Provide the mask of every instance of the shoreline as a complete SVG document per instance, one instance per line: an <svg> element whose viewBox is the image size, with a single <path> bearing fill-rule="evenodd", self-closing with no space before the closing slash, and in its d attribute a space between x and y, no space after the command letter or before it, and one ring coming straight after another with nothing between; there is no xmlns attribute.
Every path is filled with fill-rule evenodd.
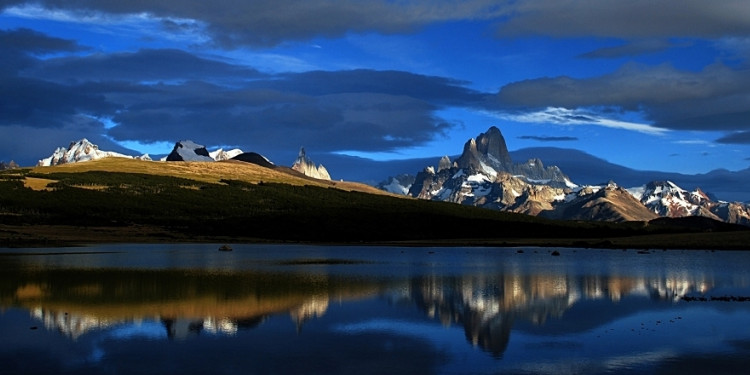
<svg viewBox="0 0 750 375"><path fill-rule="evenodd" d="M527 247L552 248L579 248L622 250L727 250L750 251L750 231L659 234L650 234L626 237L578 238L452 238L358 241L337 241L333 239L320 241L286 240L236 236L193 235L160 227L139 225L116 227L85 227L58 225L23 225L19 226L0 224L0 254L5 249L21 248L64 247L75 247L99 244L132 243L154 244L167 243L285 244L299 244L341 246L383 246L406 247L500 247L504 248Z"/></svg>

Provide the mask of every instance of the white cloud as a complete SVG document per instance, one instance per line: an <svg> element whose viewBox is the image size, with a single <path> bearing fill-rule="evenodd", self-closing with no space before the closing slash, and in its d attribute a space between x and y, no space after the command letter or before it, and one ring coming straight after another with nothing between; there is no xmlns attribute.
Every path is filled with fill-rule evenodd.
<svg viewBox="0 0 750 375"><path fill-rule="evenodd" d="M705 140L679 140L674 142L674 143L684 145L711 145L711 143Z"/></svg>
<svg viewBox="0 0 750 375"><path fill-rule="evenodd" d="M9 7L0 12L4 15L33 20L45 20L69 23L84 24L94 27L93 31L103 34L122 35L137 35L147 39L153 39L157 35L161 38L168 40L186 42L193 44L205 44L211 40L205 33L206 24L200 21L185 18L171 17L159 17L153 14L145 12L122 14L114 14L97 11L88 11L48 8L35 4L24 4L17 6Z"/></svg>
<svg viewBox="0 0 750 375"><path fill-rule="evenodd" d="M526 123L543 123L569 126L582 125L593 125L616 129L627 130L652 135L661 135L667 132L668 130L652 126L648 124L625 121L608 118L601 115L576 109L570 109L559 107L548 107L544 110L519 114L500 114L499 117L507 120Z"/></svg>

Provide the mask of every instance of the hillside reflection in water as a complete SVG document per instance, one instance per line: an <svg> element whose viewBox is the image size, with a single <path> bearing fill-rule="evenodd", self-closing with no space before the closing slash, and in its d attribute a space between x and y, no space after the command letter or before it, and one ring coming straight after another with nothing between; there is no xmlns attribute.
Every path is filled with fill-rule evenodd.
<svg viewBox="0 0 750 375"><path fill-rule="evenodd" d="M510 249L317 247L295 246L236 246L232 253L219 253L214 245L112 245L93 248L5 251L0 258L0 358L9 372L184 372L272 373L287 372L326 373L398 373L587 372L676 371L689 364L691 370L739 369L750 363L750 302L687 302L682 297L750 296L750 254L739 252L666 251L639 255L635 251L563 250L559 258L542 249Z"/></svg>

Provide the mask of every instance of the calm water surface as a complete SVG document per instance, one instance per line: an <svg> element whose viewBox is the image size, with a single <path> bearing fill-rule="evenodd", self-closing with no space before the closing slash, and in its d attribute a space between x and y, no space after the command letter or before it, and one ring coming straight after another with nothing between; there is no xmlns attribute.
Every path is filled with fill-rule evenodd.
<svg viewBox="0 0 750 375"><path fill-rule="evenodd" d="M750 365L750 301L733 300L750 297L750 252L658 251L643 255L635 251L558 249L560 256L552 256L549 249L341 247L267 245L235 245L232 252L217 252L219 245L115 245L58 249L0 249L0 373L160 373L266 374L289 373L321 374L660 373L745 373Z"/></svg>

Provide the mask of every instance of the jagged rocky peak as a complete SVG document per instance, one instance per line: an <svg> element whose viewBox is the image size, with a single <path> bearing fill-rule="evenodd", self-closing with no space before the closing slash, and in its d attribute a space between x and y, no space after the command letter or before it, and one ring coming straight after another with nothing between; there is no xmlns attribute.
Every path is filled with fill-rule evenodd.
<svg viewBox="0 0 750 375"><path fill-rule="evenodd" d="M111 157L134 158L131 156L109 151L103 151L99 150L98 146L90 142L85 138L77 141L71 142L67 149L64 147L60 147L55 150L52 155L39 161L36 166L51 166L68 163L80 162L99 159L107 157Z"/></svg>
<svg viewBox="0 0 750 375"><path fill-rule="evenodd" d="M17 169L21 167L14 161L12 160L8 163L3 162L5 161L0 161L0 170L4 170Z"/></svg>
<svg viewBox="0 0 750 375"><path fill-rule="evenodd" d="M556 166L544 166L543 162L540 159L537 158L528 160L526 163L518 164L513 164L510 172L516 175L521 176L531 182L551 185L561 187L568 187L572 188L576 187L562 171Z"/></svg>
<svg viewBox="0 0 750 375"><path fill-rule="evenodd" d="M438 165L438 172L442 171L443 170L448 170L452 168L453 164L448 156L446 155L441 158Z"/></svg>
<svg viewBox="0 0 750 375"><path fill-rule="evenodd" d="M229 150L224 150L222 147L212 152L208 152L210 157L217 161L229 160L241 154L244 154L242 150L237 148Z"/></svg>
<svg viewBox="0 0 750 375"><path fill-rule="evenodd" d="M214 161L205 147L190 140L181 140L176 143L171 153L167 156L166 161Z"/></svg>
<svg viewBox="0 0 750 375"><path fill-rule="evenodd" d="M330 174L327 170L322 164L317 166L315 164L306 154L304 147L301 147L297 158L291 168L309 177L317 178L318 179L331 180Z"/></svg>
<svg viewBox="0 0 750 375"><path fill-rule="evenodd" d="M496 126L491 126L486 133L481 133L477 138L477 149L481 154L489 156L500 162L503 165L508 166L512 164L512 161L504 138L500 130Z"/></svg>
<svg viewBox="0 0 750 375"><path fill-rule="evenodd" d="M486 133L481 133L476 139L472 138L464 145L464 149L462 154L456 161L457 167L479 171L489 167L497 171L510 171L513 163L507 148L506 142L500 131L497 127L491 126Z"/></svg>

